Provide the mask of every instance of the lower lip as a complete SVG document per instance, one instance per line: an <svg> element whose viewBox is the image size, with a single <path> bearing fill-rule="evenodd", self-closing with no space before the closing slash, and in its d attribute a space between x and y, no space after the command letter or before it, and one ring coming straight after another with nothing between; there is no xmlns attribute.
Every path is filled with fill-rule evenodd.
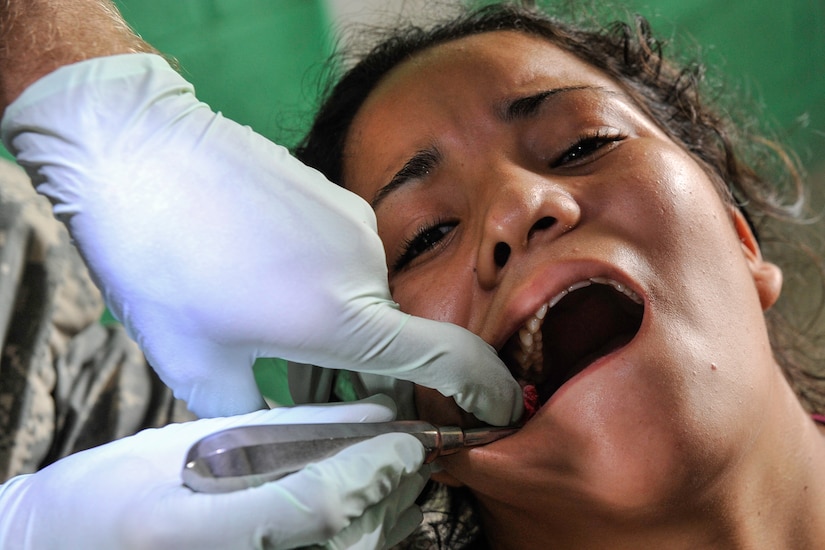
<svg viewBox="0 0 825 550"><path fill-rule="evenodd" d="M532 408L533 412L529 417L525 415L524 423L537 416L552 403L558 400L575 382L586 374L590 374L614 360L618 354L624 350L630 342L628 342L623 345L615 349L606 355L600 357L590 363L562 384L550 397L542 406L536 396L535 400L532 396L525 395L525 411L529 411L528 406ZM528 405L527 399L532 400Z"/></svg>

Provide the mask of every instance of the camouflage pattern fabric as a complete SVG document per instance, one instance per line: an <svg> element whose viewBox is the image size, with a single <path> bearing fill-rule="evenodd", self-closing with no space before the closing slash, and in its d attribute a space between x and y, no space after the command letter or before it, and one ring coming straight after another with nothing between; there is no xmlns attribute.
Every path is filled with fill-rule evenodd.
<svg viewBox="0 0 825 550"><path fill-rule="evenodd" d="M146 363L144 357L118 324L103 326L99 322L104 305L64 227L52 217L50 205L46 199L36 194L28 178L18 166L0 159L0 339L0 483L16 475L33 472L69 454L123 437L145 428L193 418L181 401L176 401Z"/></svg>

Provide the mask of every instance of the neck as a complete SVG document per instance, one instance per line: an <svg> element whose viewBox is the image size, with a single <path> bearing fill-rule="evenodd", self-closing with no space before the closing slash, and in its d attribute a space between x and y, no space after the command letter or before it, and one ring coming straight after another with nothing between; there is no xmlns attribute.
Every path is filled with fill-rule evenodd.
<svg viewBox="0 0 825 550"><path fill-rule="evenodd" d="M528 502L521 508L479 495L485 532L492 548L500 549L565 548L706 548L710 549L753 548L813 548L825 541L825 486L825 426L815 424L789 390L772 422L762 418L754 420L765 424L758 440L750 450L725 466L711 484L700 489L687 488L666 500L653 503L641 509L616 509L606 505L575 498L556 499L551 494L544 503Z"/></svg>

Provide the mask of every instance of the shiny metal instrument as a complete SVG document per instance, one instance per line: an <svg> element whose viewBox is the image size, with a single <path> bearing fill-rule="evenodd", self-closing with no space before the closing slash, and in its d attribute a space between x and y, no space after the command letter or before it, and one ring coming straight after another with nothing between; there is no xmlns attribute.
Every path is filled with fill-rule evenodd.
<svg viewBox="0 0 825 550"><path fill-rule="evenodd" d="M220 493L254 487L297 471L309 464L332 456L346 447L384 433L399 432L411 434L421 441L427 452L425 462L431 462L438 457L456 452L463 448L487 444L515 433L519 429L491 427L464 430L457 427L440 427L421 421L396 421L380 423L305 424L244 426L229 429L204 437L190 448L182 474L184 484L196 492Z"/></svg>

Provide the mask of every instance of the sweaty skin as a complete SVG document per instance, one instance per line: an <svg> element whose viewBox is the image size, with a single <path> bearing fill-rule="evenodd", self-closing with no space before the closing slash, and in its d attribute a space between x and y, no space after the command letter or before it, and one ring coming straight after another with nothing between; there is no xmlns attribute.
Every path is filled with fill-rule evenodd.
<svg viewBox="0 0 825 550"><path fill-rule="evenodd" d="M811 542L825 527L821 518L796 531L796 520L825 505L825 480L809 463L781 481L769 473L792 457L811 456L825 464L823 441L793 395L772 356L763 314L779 296L782 280L780 269L761 258L759 248L741 215L725 203L699 163L647 117L622 87L588 64L541 39L506 30L467 37L425 50L392 70L366 100L351 126L344 155L344 184L374 205L389 264L392 295L405 312L464 325L499 350L537 309L568 286L591 277L605 277L627 286L644 300L644 318L633 341L596 360L560 388L517 435L443 460L446 481L468 485L479 499L489 540L501 548L592 547L727 547L775 541L784 544L790 536ZM436 422L462 421L461 412L433 392L421 390L416 394L421 415Z"/></svg>

